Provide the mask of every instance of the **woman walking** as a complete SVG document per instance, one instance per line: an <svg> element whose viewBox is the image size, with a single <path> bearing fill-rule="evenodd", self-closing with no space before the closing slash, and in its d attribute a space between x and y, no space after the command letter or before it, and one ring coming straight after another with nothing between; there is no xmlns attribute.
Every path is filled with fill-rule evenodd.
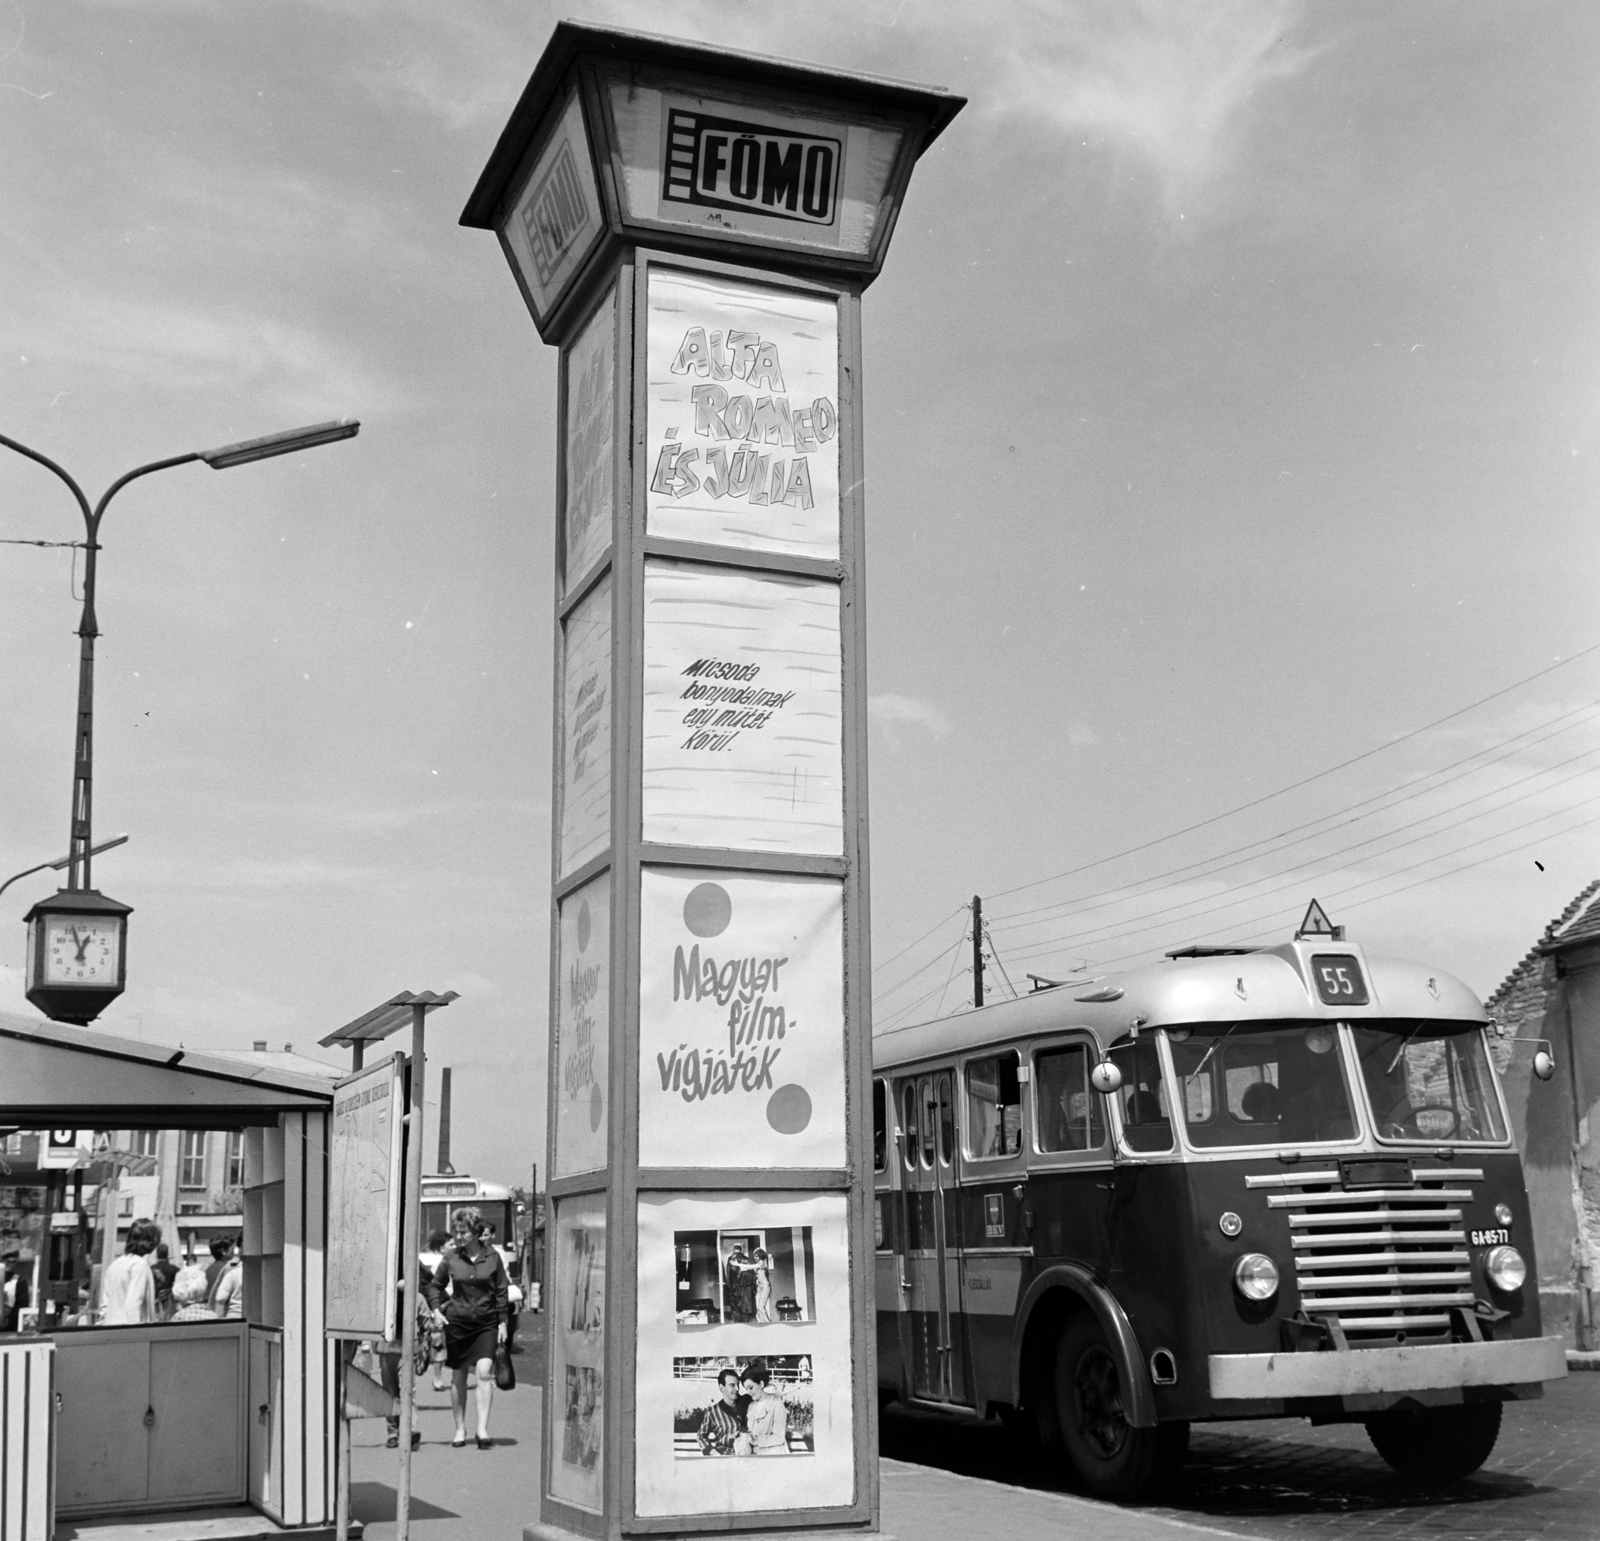
<svg viewBox="0 0 1600 1541"><path fill-rule="evenodd" d="M466 1444L467 1377L470 1368L476 1372L477 1448L486 1450L493 1445L487 1429L494 1390L494 1357L496 1346L506 1340L510 1288L499 1254L483 1239L485 1225L480 1211L473 1206L456 1210L452 1222L454 1245L441 1258L425 1289L435 1324L445 1332L446 1362L452 1372L451 1403L456 1432L451 1444L458 1448Z"/></svg>

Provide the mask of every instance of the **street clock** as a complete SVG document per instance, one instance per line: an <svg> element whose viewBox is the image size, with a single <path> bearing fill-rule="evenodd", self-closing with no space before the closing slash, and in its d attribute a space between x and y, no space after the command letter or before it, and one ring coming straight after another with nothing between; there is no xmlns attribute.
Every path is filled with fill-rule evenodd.
<svg viewBox="0 0 1600 1541"><path fill-rule="evenodd" d="M63 890L35 904L25 917L27 928L26 998L53 1020L82 1025L92 1022L125 989L127 918L132 908L92 890Z"/></svg>

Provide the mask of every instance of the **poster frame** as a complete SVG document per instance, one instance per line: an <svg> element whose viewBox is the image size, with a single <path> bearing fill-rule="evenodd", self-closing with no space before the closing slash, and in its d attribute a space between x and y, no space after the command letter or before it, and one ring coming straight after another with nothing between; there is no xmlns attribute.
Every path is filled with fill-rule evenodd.
<svg viewBox="0 0 1600 1541"><path fill-rule="evenodd" d="M398 1342L401 1328L396 1283L400 1276L402 1260L405 1195L404 1169L407 1055L397 1050L384 1058L369 1063L334 1082L334 1107L341 1093L356 1083L386 1073L390 1079L390 1149L388 1158L389 1184L385 1234L388 1285L384 1298L384 1321L381 1333L370 1328L325 1326L324 1337L336 1340ZM333 1203L335 1117L330 1111L328 1129L328 1206ZM324 1280L325 1298L329 1286Z"/></svg>

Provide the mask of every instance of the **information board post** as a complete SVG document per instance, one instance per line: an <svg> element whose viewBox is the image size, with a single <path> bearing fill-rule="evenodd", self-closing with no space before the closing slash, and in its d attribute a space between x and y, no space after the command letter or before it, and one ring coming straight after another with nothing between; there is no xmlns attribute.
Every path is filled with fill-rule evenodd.
<svg viewBox="0 0 1600 1541"><path fill-rule="evenodd" d="M874 1530L877 1520L865 730L860 295L879 271L914 163L963 104L947 93L563 22L554 33L462 217L497 233L542 339L560 348L547 1255L545 1441L537 1533L694 1535L791 1529Z"/></svg>

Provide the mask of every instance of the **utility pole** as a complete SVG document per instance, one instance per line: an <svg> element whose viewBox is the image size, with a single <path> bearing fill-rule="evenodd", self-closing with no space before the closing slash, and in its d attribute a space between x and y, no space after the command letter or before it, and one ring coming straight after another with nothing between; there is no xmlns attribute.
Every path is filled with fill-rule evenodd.
<svg viewBox="0 0 1600 1541"><path fill-rule="evenodd" d="M982 1007L984 1003L984 966L982 952L982 904L980 896L974 895L971 903L972 921L973 963L974 985L974 1007Z"/></svg>

